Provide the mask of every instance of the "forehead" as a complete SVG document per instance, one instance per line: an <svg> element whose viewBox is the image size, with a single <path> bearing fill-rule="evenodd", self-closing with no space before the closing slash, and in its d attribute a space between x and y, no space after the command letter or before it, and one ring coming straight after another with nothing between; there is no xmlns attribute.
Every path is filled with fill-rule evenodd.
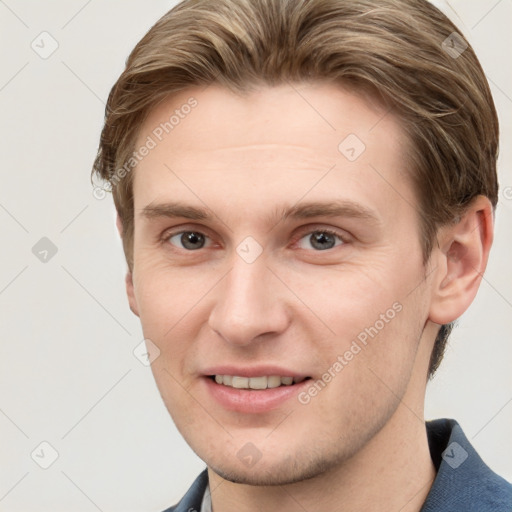
<svg viewBox="0 0 512 512"><path fill-rule="evenodd" d="M370 201L370 206L393 213L404 201L415 202L406 173L405 155L408 141L398 121L387 108L367 95L363 96L331 83L302 83L260 88L244 95L236 94L216 84L204 88L192 87L170 97L153 109L141 128L136 145L136 149L151 141L151 149L137 165L134 178L134 199L136 214L150 203L186 198L189 204L205 207L209 201L223 200L220 207L265 214L270 206L294 203L302 198L315 201L337 199L362 203Z"/></svg>

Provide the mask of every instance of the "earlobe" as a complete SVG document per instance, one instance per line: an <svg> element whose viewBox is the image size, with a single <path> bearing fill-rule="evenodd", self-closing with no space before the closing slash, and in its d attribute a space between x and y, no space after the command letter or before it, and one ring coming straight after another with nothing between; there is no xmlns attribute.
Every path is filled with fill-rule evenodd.
<svg viewBox="0 0 512 512"><path fill-rule="evenodd" d="M435 263L437 268L435 281L433 285L430 313L430 320L440 325L447 324L457 319L465 312L472 302L477 292L487 264L489 253L493 239L493 209L489 199L483 196L477 196L466 211L455 224L441 228L438 237L440 247L436 250Z"/></svg>
<svg viewBox="0 0 512 512"><path fill-rule="evenodd" d="M137 305L137 301L135 295L133 281L133 276L131 272L127 271L125 278L125 282L127 295L130 308L133 313L137 316L139 316L139 313Z"/></svg>

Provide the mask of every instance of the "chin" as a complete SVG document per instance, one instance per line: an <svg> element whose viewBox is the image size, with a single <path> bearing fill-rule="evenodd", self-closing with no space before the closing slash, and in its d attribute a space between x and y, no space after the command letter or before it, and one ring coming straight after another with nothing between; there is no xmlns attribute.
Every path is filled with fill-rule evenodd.
<svg viewBox="0 0 512 512"><path fill-rule="evenodd" d="M315 478L343 462L336 459L336 454L331 454L328 458L322 457L319 453L316 458L302 453L300 459L287 457L280 461L271 462L267 461L264 463L263 458L259 461L251 468L240 468L240 463L233 465L227 461L223 461L218 464L206 461L208 468L225 480L238 484L257 486L276 486L292 484Z"/></svg>

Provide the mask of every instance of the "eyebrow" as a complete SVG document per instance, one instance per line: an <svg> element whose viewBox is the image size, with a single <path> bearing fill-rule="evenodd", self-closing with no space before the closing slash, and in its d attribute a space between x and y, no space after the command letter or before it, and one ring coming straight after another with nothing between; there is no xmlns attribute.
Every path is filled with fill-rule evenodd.
<svg viewBox="0 0 512 512"><path fill-rule="evenodd" d="M266 219L269 224L274 224L283 220L290 219L298 220L319 217L333 218L338 217L360 219L376 225L381 223L379 217L370 209L355 202L344 200L322 202L304 202L292 206L284 205L275 208ZM164 202L166 203L148 204L139 212L142 217L149 220L161 218L183 218L191 220L210 220L217 216L209 208L198 207L179 202Z"/></svg>

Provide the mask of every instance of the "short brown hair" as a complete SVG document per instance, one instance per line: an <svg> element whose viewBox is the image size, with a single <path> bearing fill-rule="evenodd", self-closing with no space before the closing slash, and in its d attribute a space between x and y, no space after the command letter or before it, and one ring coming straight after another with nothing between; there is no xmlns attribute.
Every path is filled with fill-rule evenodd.
<svg viewBox="0 0 512 512"><path fill-rule="evenodd" d="M114 202L123 224L123 246L129 270L133 271L133 173L126 164L132 156L139 128L152 109L167 96L194 85L217 83L240 94L260 85L276 85L288 82L335 80L355 89L371 90L392 107L394 115L401 121L410 143L409 159L412 179L418 198L424 261L428 261L439 227L452 221L480 194L487 196L495 208L498 197L496 165L498 147L498 119L485 75L471 46L458 34L457 29L442 12L425 0L185 0L172 9L157 22L136 46L127 60L125 69L111 90L106 107L105 122L93 171L112 184ZM451 325L440 327L428 371L431 377L441 361Z"/></svg>

